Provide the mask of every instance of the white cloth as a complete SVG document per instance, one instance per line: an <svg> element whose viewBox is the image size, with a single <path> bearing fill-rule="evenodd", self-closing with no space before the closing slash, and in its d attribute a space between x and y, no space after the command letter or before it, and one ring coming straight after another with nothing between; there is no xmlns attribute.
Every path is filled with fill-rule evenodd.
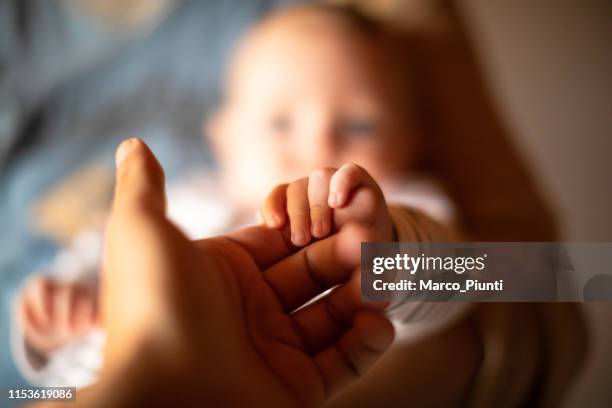
<svg viewBox="0 0 612 408"><path fill-rule="evenodd" d="M406 342L416 340L448 327L452 323L456 321L468 311L472 304L467 303L447 302L420 302L416 301L406 302L392 301L387 314L394 326L396 341ZM409 207L420 211L439 223L446 225L451 224L456 220L456 209L441 187L432 180L424 177L415 177L411 179L399 180L386 186L385 197L388 204L392 204Z"/></svg>
<svg viewBox="0 0 612 408"><path fill-rule="evenodd" d="M12 349L16 364L26 379L35 385L46 386L73 386L82 387L95 382L102 364L102 352L105 341L104 332L96 331L76 340L56 351L44 362L38 361L25 343L24 336L19 326L14 322L12 329ZM195 175L168 190L168 217L192 239L220 234L237 227L231 224L234 218L232 208L220 195L209 177ZM445 327L463 314L468 309L466 304L430 302L410 302L394 307L388 314L396 329L396 341L407 341L427 335ZM102 250L102 237L100 233L88 231L80 235L70 247L59 253L54 262L45 273L59 280L77 280L95 284ZM453 207L440 188L430 181L423 179L411 179L389 186L385 192L387 202L412 207L425 213L441 223L450 222L454 217Z"/></svg>

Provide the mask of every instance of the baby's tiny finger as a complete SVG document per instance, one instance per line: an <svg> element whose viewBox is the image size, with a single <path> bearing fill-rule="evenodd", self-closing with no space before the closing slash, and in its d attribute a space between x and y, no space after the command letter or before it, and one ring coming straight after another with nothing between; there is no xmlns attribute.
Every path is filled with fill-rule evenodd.
<svg viewBox="0 0 612 408"><path fill-rule="evenodd" d="M301 246L307 245L311 238L310 231L310 211L307 192L308 184L308 179L304 178L290 184L287 189L287 213L289 217L291 230L291 240L294 245Z"/></svg>
<svg viewBox="0 0 612 408"><path fill-rule="evenodd" d="M360 167L352 163L350 164L345 164L333 174L330 182L329 205L333 208L340 208L345 204L351 191L361 183L362 179L362 173L364 170Z"/></svg>
<svg viewBox="0 0 612 408"><path fill-rule="evenodd" d="M48 329L51 324L53 312L52 297L54 290L54 284L47 278L41 276L33 279L28 285L25 290L23 300L27 305L29 312L28 316L31 317L33 325L42 330Z"/></svg>
<svg viewBox="0 0 612 408"><path fill-rule="evenodd" d="M339 208L345 205L352 191L359 186L367 187L372 189L382 196L382 192L378 184L366 170L357 164L351 163L342 166L332 177L330 185L329 205L333 208Z"/></svg>
<svg viewBox="0 0 612 408"><path fill-rule="evenodd" d="M267 197L262 208L261 213L266 225L271 228L280 228L285 224L286 218L286 199L288 184L280 184L282 185L277 185Z"/></svg>
<svg viewBox="0 0 612 408"><path fill-rule="evenodd" d="M70 325L71 310L73 302L73 295L68 284L59 284L53 298L54 315L53 318L55 327L57 327L59 332L68 332Z"/></svg>
<svg viewBox="0 0 612 408"><path fill-rule="evenodd" d="M328 204L329 188L330 180L335 171L333 168L322 168L312 172L308 181L308 196L310 211L312 235L317 238L322 238L328 235L331 230L331 225L332 211Z"/></svg>
<svg viewBox="0 0 612 408"><path fill-rule="evenodd" d="M94 294L84 288L75 288L70 321L72 330L80 334L93 325Z"/></svg>

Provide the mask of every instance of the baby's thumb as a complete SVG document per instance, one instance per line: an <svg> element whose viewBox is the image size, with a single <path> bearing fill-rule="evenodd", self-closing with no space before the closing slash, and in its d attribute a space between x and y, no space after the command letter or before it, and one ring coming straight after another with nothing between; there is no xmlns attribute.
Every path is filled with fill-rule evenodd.
<svg viewBox="0 0 612 408"><path fill-rule="evenodd" d="M119 146L116 153L116 182L113 213L134 212L145 212L164 216L166 204L163 169L154 155L145 143L136 137L123 141Z"/></svg>

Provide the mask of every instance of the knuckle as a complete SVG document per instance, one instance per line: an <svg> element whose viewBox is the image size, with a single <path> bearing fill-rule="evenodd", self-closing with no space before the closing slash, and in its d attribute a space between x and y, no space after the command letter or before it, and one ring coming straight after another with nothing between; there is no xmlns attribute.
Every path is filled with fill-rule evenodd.
<svg viewBox="0 0 612 408"><path fill-rule="evenodd" d="M329 210L329 209L326 205L320 204L311 204L309 208L310 208L311 212L324 212Z"/></svg>
<svg viewBox="0 0 612 408"><path fill-rule="evenodd" d="M37 276L33 278L32 279L27 286L29 288L35 289L36 290L40 290L44 289L47 285L47 280L45 277L41 276Z"/></svg>
<svg viewBox="0 0 612 408"><path fill-rule="evenodd" d="M355 163L351 162L344 165L343 166L344 170L347 171L352 172L356 172L360 173L364 171L364 169L360 166Z"/></svg>
<svg viewBox="0 0 612 408"><path fill-rule="evenodd" d="M262 213L267 213L273 211L279 206L282 201L282 195L278 194L271 194L266 197L264 204L261 209Z"/></svg>
<svg viewBox="0 0 612 408"><path fill-rule="evenodd" d="M308 220L310 216L310 214L311 213L303 211L297 210L296 211L292 211L288 212L289 218L294 222L304 222Z"/></svg>
<svg viewBox="0 0 612 408"><path fill-rule="evenodd" d="M285 183L283 184L279 184L275 186L272 190L271 194L267 197L271 198L270 197L282 194L285 192L288 186L289 185Z"/></svg>
<svg viewBox="0 0 612 408"><path fill-rule="evenodd" d="M39 276L34 278L28 285L26 288L25 293L28 298L35 297L44 297L50 295L55 290L55 286L54 282L43 276Z"/></svg>
<svg viewBox="0 0 612 408"><path fill-rule="evenodd" d="M307 178L303 178L298 180L297 180L290 183L287 188L288 194L291 194L296 192L297 191L303 191L307 185L308 184L308 180Z"/></svg>

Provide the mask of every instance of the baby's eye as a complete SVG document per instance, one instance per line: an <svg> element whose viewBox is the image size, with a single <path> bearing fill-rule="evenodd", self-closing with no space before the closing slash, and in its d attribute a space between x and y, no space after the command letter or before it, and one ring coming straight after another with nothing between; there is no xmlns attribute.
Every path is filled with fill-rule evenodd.
<svg viewBox="0 0 612 408"><path fill-rule="evenodd" d="M355 118L350 119L346 119L340 122L338 131L341 135L351 137L367 137L372 135L376 132L377 128L377 124L374 120Z"/></svg>
<svg viewBox="0 0 612 408"><path fill-rule="evenodd" d="M291 128L291 121L288 115L280 114L274 116L269 123L269 127L274 134L283 134L289 132Z"/></svg>

